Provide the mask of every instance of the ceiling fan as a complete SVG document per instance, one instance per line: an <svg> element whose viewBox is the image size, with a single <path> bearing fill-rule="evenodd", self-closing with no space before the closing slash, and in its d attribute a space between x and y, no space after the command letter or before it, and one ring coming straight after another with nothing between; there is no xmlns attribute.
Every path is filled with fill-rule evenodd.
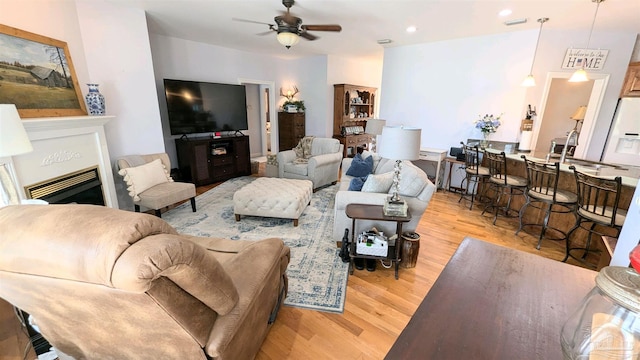
<svg viewBox="0 0 640 360"><path fill-rule="evenodd" d="M342 30L341 26L336 24L314 25L302 25L302 19L291 14L290 9L294 4L295 0L281 0L287 10L282 12L282 14L274 18L275 24L271 24L267 23L250 20L235 18L231 19L237 21L261 24L268 25L269 31L257 35L265 35L273 32L277 32L277 40L288 49L292 46L298 43L300 37L310 40L315 40L319 38L307 31L326 31L339 32Z"/></svg>

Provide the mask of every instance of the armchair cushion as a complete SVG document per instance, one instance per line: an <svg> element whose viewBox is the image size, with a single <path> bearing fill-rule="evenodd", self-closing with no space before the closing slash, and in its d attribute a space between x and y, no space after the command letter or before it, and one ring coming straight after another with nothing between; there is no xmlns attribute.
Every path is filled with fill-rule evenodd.
<svg viewBox="0 0 640 360"><path fill-rule="evenodd" d="M365 177L373 172L373 157L369 156L363 159L362 154L357 154L354 158L349 168L346 173L347 175L357 177Z"/></svg>
<svg viewBox="0 0 640 360"><path fill-rule="evenodd" d="M148 189L156 185L173 181L166 170L160 159L155 159L155 160L140 166L126 168L119 171L119 174L123 176L126 183L129 194L135 201L139 201L140 199L138 195Z"/></svg>

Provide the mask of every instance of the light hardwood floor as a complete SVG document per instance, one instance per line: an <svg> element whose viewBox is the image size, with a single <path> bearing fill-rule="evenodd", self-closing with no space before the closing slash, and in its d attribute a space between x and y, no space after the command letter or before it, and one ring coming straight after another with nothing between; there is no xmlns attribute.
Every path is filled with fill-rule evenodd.
<svg viewBox="0 0 640 360"><path fill-rule="evenodd" d="M433 197L416 230L421 235L419 256L416 267L408 269L400 268L399 280L395 280L393 269L383 269L379 263L375 272L357 269L348 281L344 314L329 313L283 306L256 359L382 359L403 329L464 237L468 236L560 261L564 256L564 243L544 241L540 251L535 249L537 238L522 232L516 237L517 219L505 219L499 218L495 226L491 224L492 219L488 215L482 216L480 207L468 211L468 204L458 203L459 195L439 190ZM9 305L0 299L0 359L20 360L27 341ZM197 188L200 194L214 186ZM26 359L35 359L32 351Z"/></svg>

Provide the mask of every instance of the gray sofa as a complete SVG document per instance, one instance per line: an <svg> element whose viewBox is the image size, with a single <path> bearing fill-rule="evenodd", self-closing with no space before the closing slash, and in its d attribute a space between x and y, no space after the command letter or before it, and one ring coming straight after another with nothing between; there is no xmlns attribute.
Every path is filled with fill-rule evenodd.
<svg viewBox="0 0 640 360"><path fill-rule="evenodd" d="M436 190L435 186L428 178L424 171L409 161L402 161L400 188L400 195L406 201L412 217L411 221L403 225L403 231L415 231L422 215L426 209L432 196ZM340 186L335 199L333 238L337 241L341 241L344 234L344 229L348 228L351 237L352 220L347 217L345 213L346 206L351 203L383 205L390 191L377 192L359 191L348 191L352 177L346 174L351 165L353 158L344 158L342 164ZM379 231L384 231L385 235L393 235L396 231L394 222L380 222L364 220L357 220L355 230L356 234L365 230L370 230L374 225ZM382 158L377 154L364 151L363 158L372 155L374 159L373 170L373 175L385 174L390 178L396 161Z"/></svg>

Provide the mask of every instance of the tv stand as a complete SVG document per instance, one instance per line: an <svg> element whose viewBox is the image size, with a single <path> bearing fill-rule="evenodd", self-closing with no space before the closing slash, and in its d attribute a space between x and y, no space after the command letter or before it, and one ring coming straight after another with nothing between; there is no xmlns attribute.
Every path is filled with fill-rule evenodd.
<svg viewBox="0 0 640 360"><path fill-rule="evenodd" d="M242 135L234 135L217 138L183 138L175 139L180 174L182 178L199 186L227 180L231 178L250 175L251 169L249 143L249 137Z"/></svg>

